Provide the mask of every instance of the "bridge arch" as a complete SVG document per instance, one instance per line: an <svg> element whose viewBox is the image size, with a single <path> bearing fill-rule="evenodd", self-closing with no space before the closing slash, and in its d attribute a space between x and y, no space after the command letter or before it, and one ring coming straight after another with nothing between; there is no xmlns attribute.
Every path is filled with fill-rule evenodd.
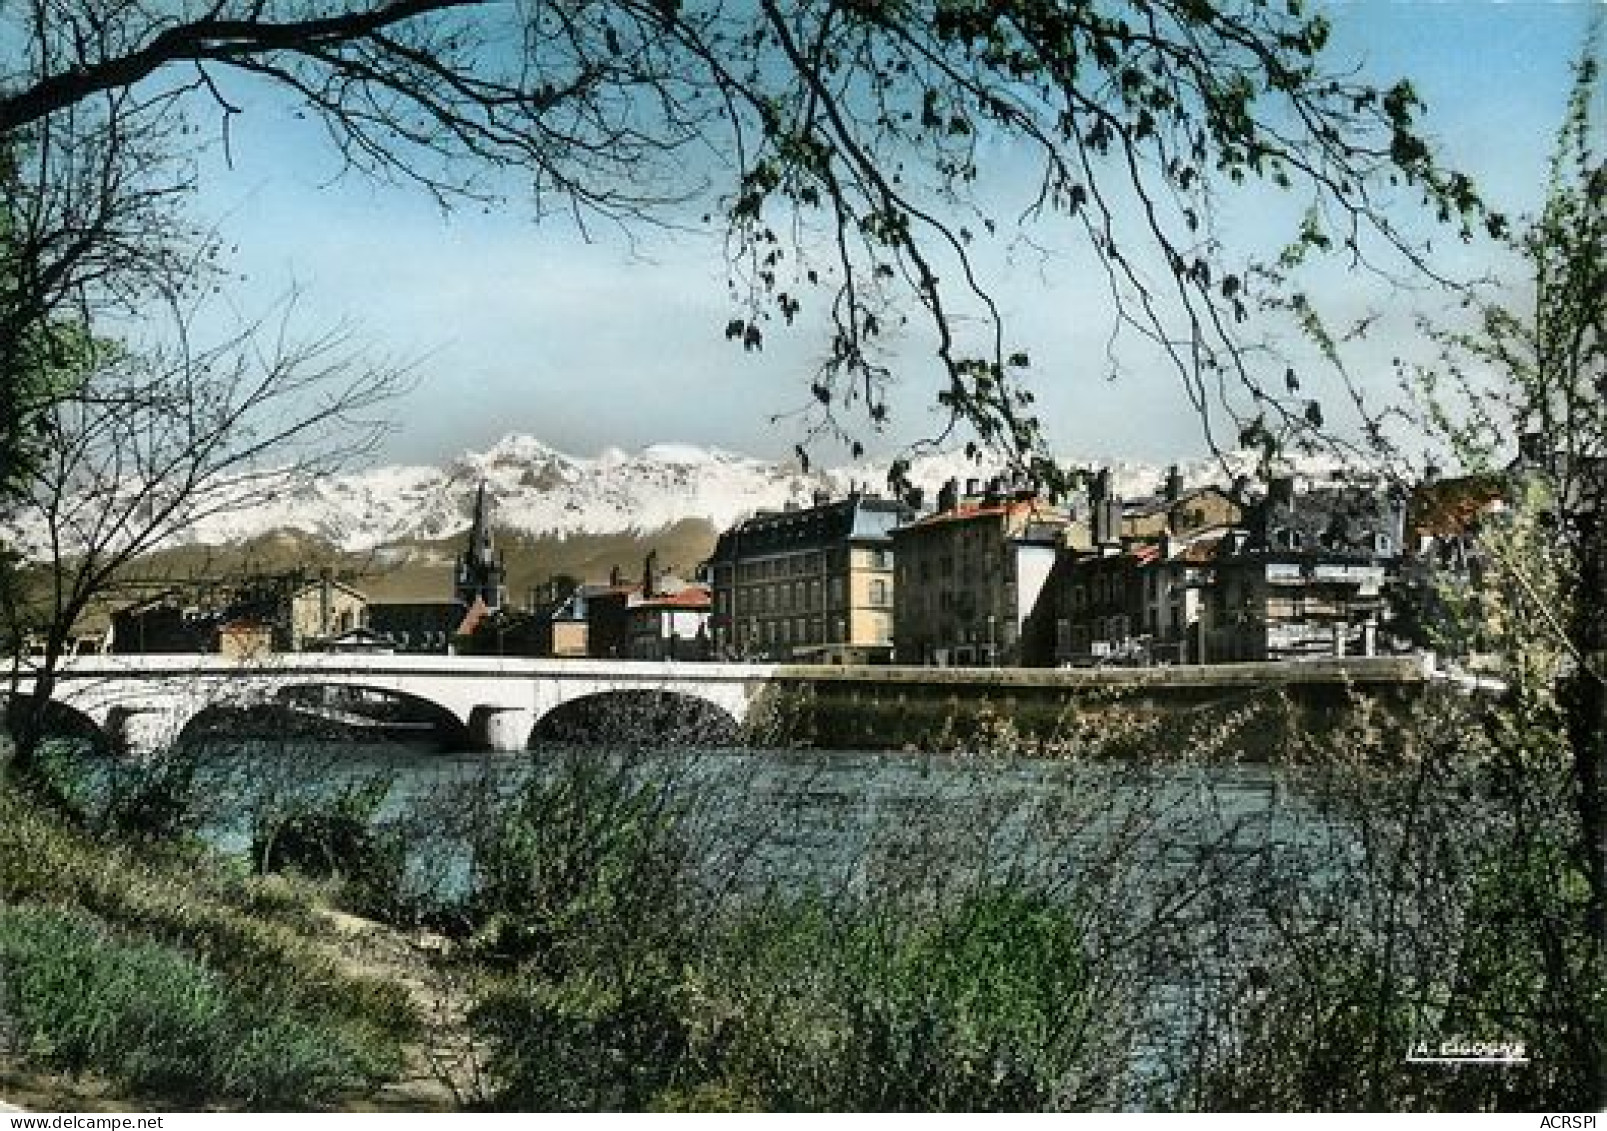
<svg viewBox="0 0 1607 1131"><path fill-rule="evenodd" d="M561 702L538 718L530 732L528 746L554 742L594 743L604 745L702 746L735 744L740 732L739 720L726 707L696 693L647 688L616 688L585 693Z"/></svg>
<svg viewBox="0 0 1607 1131"><path fill-rule="evenodd" d="M297 679L266 689L248 699L206 703L185 722L180 739L188 741L219 734L239 734L254 738L329 738L371 734L377 739L420 738L459 748L468 742L468 732L458 712L426 695L344 679L312 679Z"/></svg>
<svg viewBox="0 0 1607 1131"><path fill-rule="evenodd" d="M103 724L89 713L59 699L50 699L45 706L45 733L47 737L86 741L99 750L111 749L112 738ZM13 697L11 693L0 691L0 719L9 710Z"/></svg>

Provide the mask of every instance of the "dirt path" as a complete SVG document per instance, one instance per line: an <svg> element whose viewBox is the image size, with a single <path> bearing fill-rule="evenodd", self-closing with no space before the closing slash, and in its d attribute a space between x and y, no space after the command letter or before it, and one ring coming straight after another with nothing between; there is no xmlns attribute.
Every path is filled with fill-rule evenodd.
<svg viewBox="0 0 1607 1131"><path fill-rule="evenodd" d="M451 970L440 961L450 945L444 938L424 932L405 932L337 910L323 909L319 913L331 929L331 954L343 971L353 976L380 979L403 987L412 999L425 1026L419 1042L407 1051L407 1064L402 1077L352 1109L437 1111L455 1110L487 1099L482 1056L469 1035L467 1014L475 994L465 975Z"/></svg>

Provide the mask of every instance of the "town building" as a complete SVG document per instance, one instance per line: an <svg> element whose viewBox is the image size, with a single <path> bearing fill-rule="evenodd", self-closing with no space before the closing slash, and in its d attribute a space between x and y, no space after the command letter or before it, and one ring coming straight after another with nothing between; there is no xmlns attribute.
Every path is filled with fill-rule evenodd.
<svg viewBox="0 0 1607 1131"><path fill-rule="evenodd" d="M258 659L275 652L275 627L273 623L249 612L222 617L215 623L215 632L207 646L197 651L215 651L223 656L242 661Z"/></svg>
<svg viewBox="0 0 1607 1131"><path fill-rule="evenodd" d="M601 659L629 658L630 653L630 607L639 597L642 583L627 581L617 567L612 570L607 586L592 587L583 604L587 657Z"/></svg>
<svg viewBox="0 0 1607 1131"><path fill-rule="evenodd" d="M1043 598L1053 611L1055 628L1054 659L1059 666L1104 663L1141 663L1150 660L1149 638L1144 632L1145 608L1145 567L1160 553L1154 543L1137 543L1128 548L1108 547L1105 552L1080 553L1063 549Z"/></svg>
<svg viewBox="0 0 1607 1131"><path fill-rule="evenodd" d="M555 593L538 605L537 616L545 625L541 654L555 657L584 658L591 656L591 601L617 593L629 593L630 587L621 585L617 577L604 583L585 582L569 588L561 594Z"/></svg>
<svg viewBox="0 0 1607 1131"><path fill-rule="evenodd" d="M890 661L893 651L895 584L893 529L915 517L915 510L903 503L859 491L837 501L818 495L813 506L759 514L722 533L707 566L714 587L710 628L714 653L717 657L828 663L873 663Z"/></svg>
<svg viewBox="0 0 1607 1131"><path fill-rule="evenodd" d="M295 587L285 596L277 600L271 618L275 626L275 647L282 651L301 651L321 648L324 643L366 623L368 600L365 594L351 585L337 580L326 570L319 579ZM234 614L255 612L249 607Z"/></svg>
<svg viewBox="0 0 1607 1131"><path fill-rule="evenodd" d="M1243 504L1228 491L1212 484L1187 489L1175 464L1169 471L1161 490L1145 498L1123 501L1120 533L1123 538L1133 540L1154 540L1166 536L1185 538L1208 528L1233 526L1243 518Z"/></svg>
<svg viewBox="0 0 1607 1131"><path fill-rule="evenodd" d="M1145 652L1149 663L1197 664L1203 662L1201 627L1205 600L1216 579L1215 562L1231 529L1220 527L1204 527L1182 538L1164 537L1154 544L1155 552L1140 570L1143 593L1143 633L1146 640Z"/></svg>
<svg viewBox="0 0 1607 1131"><path fill-rule="evenodd" d="M646 660L702 661L710 658L712 648L708 628L713 598L708 587L691 583L673 592L650 593L641 596L627 608L628 653L631 659Z"/></svg>
<svg viewBox="0 0 1607 1131"><path fill-rule="evenodd" d="M986 485L971 479L963 491L953 479L940 490L936 512L894 529L891 536L897 568L897 596L894 633L898 663L946 666L989 666L1022 664L1037 650L1032 643L1034 610L1070 530L1070 515L1029 488L1010 489L998 479Z"/></svg>
<svg viewBox="0 0 1607 1131"><path fill-rule="evenodd" d="M1028 663L1049 662L1059 665L1194 663L1199 659L1199 621L1203 590L1211 583L1210 565L1224 528L1212 520L1237 519L1243 510L1235 499L1214 486L1185 491L1174 467L1161 494L1134 507L1114 494L1107 471L1095 476L1090 492L1090 548L1062 547L1042 601L1054 623L1053 654L1046 660L1031 655Z"/></svg>
<svg viewBox="0 0 1607 1131"><path fill-rule="evenodd" d="M416 601L373 601L368 606L368 627L387 640L395 651L406 653L447 654L452 650L454 638L463 619L465 610L454 598Z"/></svg>
<svg viewBox="0 0 1607 1131"><path fill-rule="evenodd" d="M184 592L177 588L148 600L129 605L112 613L112 650L117 652L220 653L245 658L272 652L316 650L334 638L366 624L368 600L365 594L325 569L313 580L300 571L274 576L252 578L231 587L213 583Z"/></svg>
<svg viewBox="0 0 1607 1131"><path fill-rule="evenodd" d="M191 653L212 651L211 622L201 616L199 609L188 604L179 592L170 591L115 609L111 615L111 652L124 654Z"/></svg>
<svg viewBox="0 0 1607 1131"><path fill-rule="evenodd" d="M1250 509L1243 529L1224 537L1211 565L1213 580L1201 609L1201 662L1298 659L1321 656L1374 655L1381 649L1380 629L1389 615L1388 592L1398 576L1404 534L1405 500L1402 494L1375 487L1337 482L1297 493L1292 477L1271 479L1266 497Z"/></svg>

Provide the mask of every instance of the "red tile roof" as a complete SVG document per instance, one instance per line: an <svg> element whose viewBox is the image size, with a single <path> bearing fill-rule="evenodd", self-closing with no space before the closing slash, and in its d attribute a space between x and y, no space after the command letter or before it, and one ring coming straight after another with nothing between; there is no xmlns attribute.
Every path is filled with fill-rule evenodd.
<svg viewBox="0 0 1607 1131"><path fill-rule="evenodd" d="M681 591L671 594L656 595L638 603L634 608L663 608L693 610L706 610L711 607L712 599L708 589L701 586L689 586Z"/></svg>
<svg viewBox="0 0 1607 1131"><path fill-rule="evenodd" d="M472 635L489 614L490 610L481 596L476 596L474 603L469 607L455 631L455 635L462 636Z"/></svg>

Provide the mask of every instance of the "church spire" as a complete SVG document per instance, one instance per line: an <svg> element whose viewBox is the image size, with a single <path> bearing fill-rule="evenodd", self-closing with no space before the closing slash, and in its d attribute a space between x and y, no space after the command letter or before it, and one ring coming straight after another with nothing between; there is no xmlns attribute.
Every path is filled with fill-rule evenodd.
<svg viewBox="0 0 1607 1131"><path fill-rule="evenodd" d="M496 555L485 482L478 485L467 547L457 560L455 594L457 601L466 607L473 606L476 600L482 601L489 612L501 611L505 595L505 566Z"/></svg>

